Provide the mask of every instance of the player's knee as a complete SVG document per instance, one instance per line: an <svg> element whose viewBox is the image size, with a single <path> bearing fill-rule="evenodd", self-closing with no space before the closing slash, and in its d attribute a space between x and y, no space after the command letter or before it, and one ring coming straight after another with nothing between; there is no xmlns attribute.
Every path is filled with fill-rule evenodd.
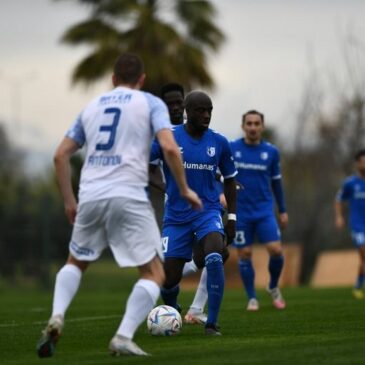
<svg viewBox="0 0 365 365"><path fill-rule="evenodd" d="M250 247L246 247L248 248L238 249L237 252L238 256L240 260L248 260L252 258L252 251Z"/></svg>
<svg viewBox="0 0 365 365"><path fill-rule="evenodd" d="M272 246L268 246L268 250L271 257L272 256L277 257L282 256L283 252L281 245L274 245Z"/></svg>

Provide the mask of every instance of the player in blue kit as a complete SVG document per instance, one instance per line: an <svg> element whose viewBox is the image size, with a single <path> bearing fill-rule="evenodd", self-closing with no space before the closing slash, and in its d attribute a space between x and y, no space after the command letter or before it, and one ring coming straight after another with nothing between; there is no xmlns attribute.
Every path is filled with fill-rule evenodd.
<svg viewBox="0 0 365 365"><path fill-rule="evenodd" d="M285 228L288 222L288 217L285 206L281 178L279 150L273 145L261 139L264 128L264 115L257 111L251 110L242 116L242 128L246 138L240 138L231 142L231 147L238 173L236 179L244 188L237 191L237 227L234 245L237 249L239 260L239 270L248 298L247 310L252 311L258 310L259 306L254 285L255 273L252 263L252 245L256 235L261 243L265 244L269 254L269 266L270 280L267 290L271 294L274 306L278 309L284 309L286 305L278 285L284 262L279 228L275 216L273 194L277 204L279 213L278 217L281 228Z"/></svg>
<svg viewBox="0 0 365 365"><path fill-rule="evenodd" d="M236 190L234 177L237 172L235 168L228 141L221 135L209 129L212 110L212 101L204 92L196 91L188 94L185 99L185 103L187 118L186 124L174 127L173 133L181 152L187 180L191 187L196 190L203 203L204 208L201 212L195 211L178 196L176 184L171 177L171 172L164 162L163 166L166 182L167 201L165 207L162 240L165 261L164 266L166 277L161 293L165 304L177 308L177 298L184 265L192 259L192 243L195 237L199 244L203 247L207 272L208 310L208 317L204 332L209 335L220 335L217 325L217 321L224 290L224 275L222 255L225 246L224 239L224 230L221 215L221 206L215 176L218 167L225 179L224 190L227 202L228 218L226 229L227 241L231 242L235 235ZM163 159L159 145L156 141L152 147L151 160L158 158Z"/></svg>
<svg viewBox="0 0 365 365"><path fill-rule="evenodd" d="M356 153L355 158L356 168L357 174L349 177L345 180L341 188L336 197L335 204L335 222L336 228L341 229L345 226L345 221L343 212L345 203L348 202L349 206L350 217L349 221L353 243L358 249L360 259L360 263L358 275L353 292L353 294L356 299L360 299L364 298L363 288L365 283L365 150L361 150Z"/></svg>

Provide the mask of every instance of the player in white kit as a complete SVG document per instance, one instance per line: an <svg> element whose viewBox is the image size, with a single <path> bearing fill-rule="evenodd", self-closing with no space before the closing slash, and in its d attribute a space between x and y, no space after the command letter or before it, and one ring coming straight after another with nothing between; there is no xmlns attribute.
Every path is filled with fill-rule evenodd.
<svg viewBox="0 0 365 365"><path fill-rule="evenodd" d="M64 201L66 214L73 227L72 235L69 247L70 253L66 263L57 274L54 293L52 314L37 346L38 357L52 357L63 327L65 313L78 289L82 274L88 266L90 262L96 260L106 247L110 247L115 259L120 267L138 267L140 276L128 299L123 319L109 345L110 352L115 355L147 355L132 340L135 332L154 306L165 278L161 258L160 235L146 191L148 180L147 172L152 138L156 137L163 148L165 157L173 171L182 196L197 210L202 206L199 197L187 186L179 150L170 130L170 120L166 106L160 99L150 94L139 90L143 85L145 77L143 63L138 57L132 54L124 54L117 59L112 78L114 89L95 98L80 114L57 149L54 159L57 178ZM70 158L82 145L86 145L86 154L80 181L78 204L74 195L71 184Z"/></svg>

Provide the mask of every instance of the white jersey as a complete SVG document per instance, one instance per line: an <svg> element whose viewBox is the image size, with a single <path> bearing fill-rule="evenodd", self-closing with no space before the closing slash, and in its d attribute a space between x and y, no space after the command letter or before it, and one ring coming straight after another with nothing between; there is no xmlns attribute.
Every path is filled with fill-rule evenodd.
<svg viewBox="0 0 365 365"><path fill-rule="evenodd" d="M83 110L67 133L67 137L72 139L81 146L86 145L86 154L81 176L79 192L79 203L115 197L132 197L137 200L146 201L148 198L145 190L148 183L148 166L152 139L155 133L164 128L171 128L170 120L167 108L162 100L148 93L124 87L118 87L113 90L103 94L96 98Z"/></svg>

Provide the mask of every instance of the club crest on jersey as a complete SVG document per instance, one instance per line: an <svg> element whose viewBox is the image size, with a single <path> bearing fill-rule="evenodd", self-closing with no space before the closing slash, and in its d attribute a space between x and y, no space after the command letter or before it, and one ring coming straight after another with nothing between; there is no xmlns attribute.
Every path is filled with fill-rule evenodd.
<svg viewBox="0 0 365 365"><path fill-rule="evenodd" d="M212 157L215 156L215 147L207 147L207 152L208 156Z"/></svg>
<svg viewBox="0 0 365 365"><path fill-rule="evenodd" d="M268 158L268 153L266 152L262 152L260 156L262 160L267 160Z"/></svg>
<svg viewBox="0 0 365 365"><path fill-rule="evenodd" d="M242 156L241 151L235 151L235 157L237 158L241 158Z"/></svg>

